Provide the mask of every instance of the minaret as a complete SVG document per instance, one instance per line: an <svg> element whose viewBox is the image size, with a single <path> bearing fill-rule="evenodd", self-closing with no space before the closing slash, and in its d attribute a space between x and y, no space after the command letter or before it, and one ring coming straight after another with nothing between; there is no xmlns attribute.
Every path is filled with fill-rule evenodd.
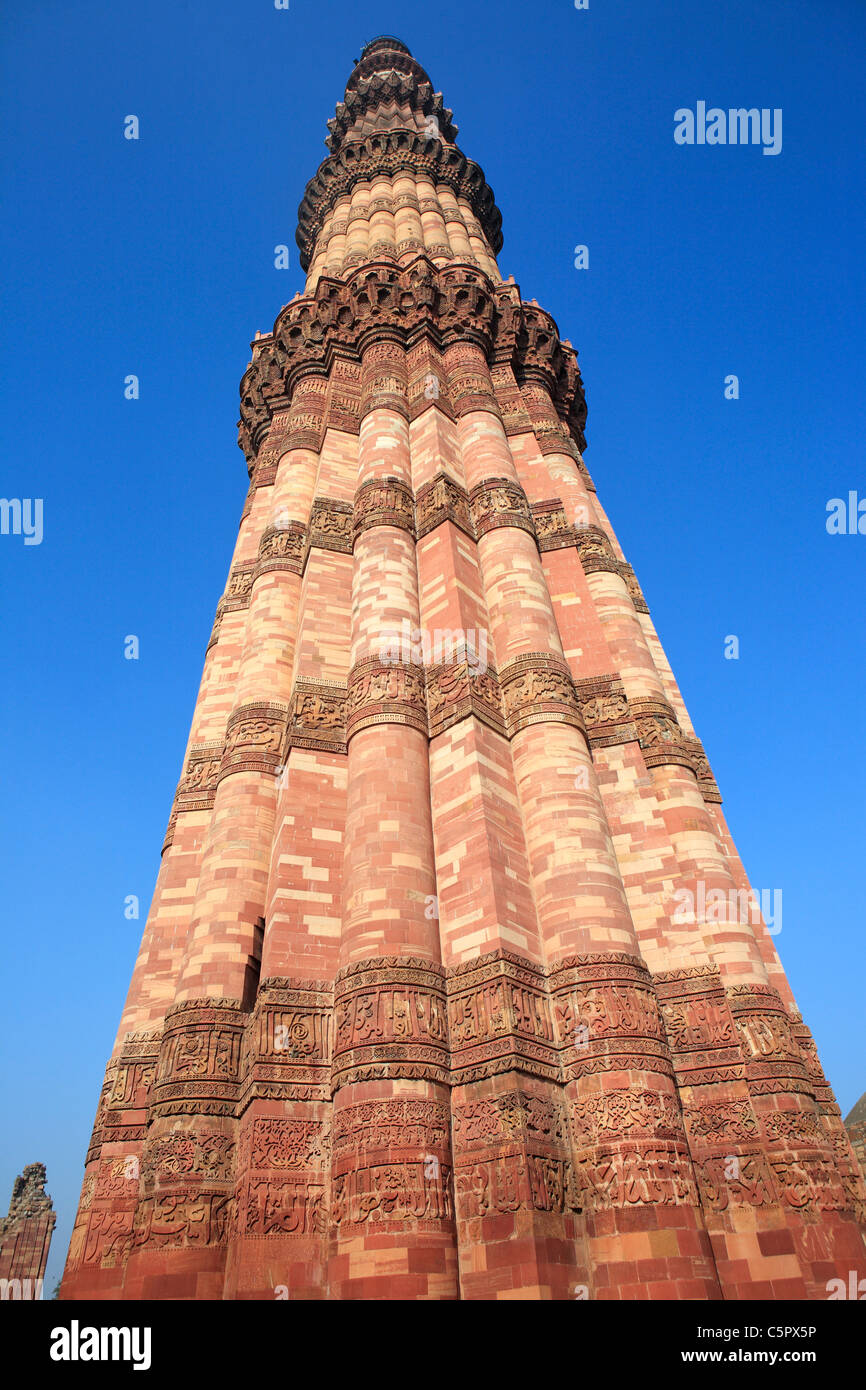
<svg viewBox="0 0 866 1390"><path fill-rule="evenodd" d="M481 169L459 150L452 114L404 44L387 36L366 45L329 126L328 156L305 189L297 236L307 285L256 341L241 386L240 438L251 480L225 590L219 603L150 915L99 1105L62 1297L317 1299L825 1298L827 1278L866 1268L859 1225L866 1195L839 1114L724 821L718 790L646 608L583 460L586 407L576 353L548 314L498 272L502 220Z"/></svg>
<svg viewBox="0 0 866 1390"><path fill-rule="evenodd" d="M44 1296L43 1279L56 1218L51 1197L45 1192L46 1166L38 1162L27 1165L14 1181L8 1215L0 1220L0 1300L41 1300Z"/></svg>

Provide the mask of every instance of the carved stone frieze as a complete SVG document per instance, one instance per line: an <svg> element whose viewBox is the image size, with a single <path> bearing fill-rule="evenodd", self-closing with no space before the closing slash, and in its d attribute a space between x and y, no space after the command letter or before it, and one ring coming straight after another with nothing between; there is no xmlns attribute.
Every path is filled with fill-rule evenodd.
<svg viewBox="0 0 866 1390"><path fill-rule="evenodd" d="M575 535L574 528L569 521L563 504L559 498L531 504L531 510L539 548L542 553L554 550L573 547L575 543Z"/></svg>
<svg viewBox="0 0 866 1390"><path fill-rule="evenodd" d="M635 699L630 702L633 720L646 765L650 768L667 764L682 765L695 772L695 754L680 726L674 709L667 701L660 699Z"/></svg>
<svg viewBox="0 0 866 1390"><path fill-rule="evenodd" d="M353 522L353 536L356 543L359 536L372 527L385 526L396 527L414 537L415 519L413 494L410 487L397 478L383 477L364 482L356 491Z"/></svg>
<svg viewBox="0 0 866 1390"><path fill-rule="evenodd" d="M238 1098L238 1110L241 1114L253 1099L286 1100L327 1100L330 1095L333 989L324 981L269 977L260 983L255 1007L247 1028L242 1062L244 1072Z"/></svg>
<svg viewBox="0 0 866 1390"><path fill-rule="evenodd" d="M440 472L428 483L420 487L415 503L417 535L419 540L448 519L467 535L474 539L475 535L470 517L469 494L445 472Z"/></svg>
<svg viewBox="0 0 866 1390"><path fill-rule="evenodd" d="M679 1103L675 1095L647 1089L631 1089L606 1091L571 1104L571 1120L575 1144L581 1148L594 1144L605 1144L631 1138L648 1139L655 1138L683 1142L684 1136L683 1121Z"/></svg>
<svg viewBox="0 0 866 1390"><path fill-rule="evenodd" d="M698 1205L698 1192L692 1167L685 1143L654 1141L640 1145L625 1143L612 1148L575 1153L576 1184L581 1206L590 1211L602 1211L614 1208L631 1208L643 1205L663 1206Z"/></svg>
<svg viewBox="0 0 866 1390"><path fill-rule="evenodd" d="M336 682L313 682L299 679L295 685L289 709L289 725L288 746L342 753L346 753L346 686Z"/></svg>
<svg viewBox="0 0 866 1390"><path fill-rule="evenodd" d="M249 605L255 571L255 566L247 565L241 565L232 567L221 604L221 613L236 611Z"/></svg>
<svg viewBox="0 0 866 1390"><path fill-rule="evenodd" d="M634 741L637 736L631 716L631 711L622 681L612 674L576 679L575 684L581 717L590 747L606 747Z"/></svg>
<svg viewBox="0 0 866 1390"><path fill-rule="evenodd" d="M473 671L465 661L426 667L426 682L429 736L434 738L459 721L473 715L500 734L506 735L506 727L503 713L501 689L496 673L491 669Z"/></svg>
<svg viewBox="0 0 866 1390"><path fill-rule="evenodd" d="M574 535L582 567L586 574L602 571L619 573L619 562L609 538L601 528L594 526L575 527Z"/></svg>
<svg viewBox="0 0 866 1390"><path fill-rule="evenodd" d="M640 1070L672 1076L672 1067L652 980L643 961L625 952L583 954L563 959L549 973L557 1038L566 1080L572 1080L609 1071Z"/></svg>
<svg viewBox="0 0 866 1390"><path fill-rule="evenodd" d="M495 255L502 245L501 217L479 166L462 154L456 146L428 140L422 132L394 128L343 143L321 166L308 185L298 213L297 242L301 252L301 268L308 269L319 230L339 199L349 194L358 181L366 182L381 176L392 178L404 170L451 188L458 199L463 198L469 202ZM451 256L450 246L444 252Z"/></svg>
<svg viewBox="0 0 866 1390"><path fill-rule="evenodd" d="M543 969L512 953L498 950L448 970L447 980L452 1079L454 1084L462 1084L516 1069L551 1081L560 1079L559 1056Z"/></svg>
<svg viewBox="0 0 866 1390"><path fill-rule="evenodd" d="M580 454L586 410L575 351L559 340L554 321L535 306L523 305L515 285L496 288L477 265L454 262L450 248L432 248L404 265L382 260L361 265L343 280L321 276L312 295L294 300L282 310L272 335L263 335L253 345L253 360L242 381L239 441L253 469L256 452L267 435L272 411L284 411L297 386L309 394L299 408L292 399L290 430L282 439L287 447L319 448L331 405L324 400L328 371L351 360L357 364L366 345L384 337L410 348L425 333L439 350L451 345L481 348L490 363L511 368L518 382L537 372L554 384L551 397L562 424L562 436L549 435L557 451ZM447 414L479 409L501 413L502 404L489 376L470 355L461 367L459 355L452 364L456 371L443 406ZM337 428L355 428L355 395L345 419L331 422ZM398 390L392 404L403 412L407 406ZM439 253L450 263L438 267L432 262ZM412 411L425 400L415 392Z"/></svg>
<svg viewBox="0 0 866 1390"><path fill-rule="evenodd" d="M470 515L474 531L479 538L492 530L502 527L516 527L535 537L535 531L531 511L523 489L518 483L507 478L490 478L472 488L469 495Z"/></svg>
<svg viewBox="0 0 866 1390"><path fill-rule="evenodd" d="M347 554L352 554L353 538L353 507L349 504L325 497L317 497L313 503L308 534L308 549L317 548Z"/></svg>
<svg viewBox="0 0 866 1390"><path fill-rule="evenodd" d="M412 957L382 957L359 962L340 971L335 980L335 1035L332 1074L333 1090L350 1082L384 1077L403 1077L443 1082L448 1080L448 1040L443 967Z"/></svg>
<svg viewBox="0 0 866 1390"><path fill-rule="evenodd" d="M346 706L346 723L347 741L362 729L385 723L408 725L426 734L428 730L425 676L423 667L409 663L389 664L374 658L367 658L357 663L349 673Z"/></svg>
<svg viewBox="0 0 866 1390"><path fill-rule="evenodd" d="M499 676L509 737L513 737L523 729L531 725L544 722L566 723L585 733L573 680L567 664L562 658L551 653L528 653L507 664L501 671Z"/></svg>
<svg viewBox="0 0 866 1390"><path fill-rule="evenodd" d="M718 972L713 966L684 968L655 974L654 980L667 1036L681 1085L694 1086L711 1083L744 1081L745 1069L732 1016Z"/></svg>
<svg viewBox="0 0 866 1390"><path fill-rule="evenodd" d="M283 570L299 575L302 573L307 541L306 527L301 522L293 521L286 526L266 528L260 539L258 563L255 572L256 577L263 574Z"/></svg>
<svg viewBox="0 0 866 1390"><path fill-rule="evenodd" d="M235 1110L245 1018L239 999L208 998L191 1000L174 1005L166 1013L157 1070L152 1089L151 1118L189 1113L233 1116Z"/></svg>
<svg viewBox="0 0 866 1390"><path fill-rule="evenodd" d="M226 739L218 781L233 773L250 771L272 773L280 763L280 755L284 743L288 712L286 705L266 702L252 702L235 709L227 721Z"/></svg>

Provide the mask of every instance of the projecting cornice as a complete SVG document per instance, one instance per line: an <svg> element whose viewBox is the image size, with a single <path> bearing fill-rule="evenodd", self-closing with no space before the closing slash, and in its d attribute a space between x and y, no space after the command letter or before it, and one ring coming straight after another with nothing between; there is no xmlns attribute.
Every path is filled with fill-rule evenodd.
<svg viewBox="0 0 866 1390"><path fill-rule="evenodd" d="M371 117L385 109L407 109L419 113L422 118L431 117L435 119L441 138L447 143L454 144L459 129L453 122L453 111L444 107L442 94L433 92L432 84L426 80L419 84L414 76L390 71L375 73L371 78L363 80L355 90L347 90L345 101L338 104L335 117L328 121L329 135L324 142L333 155L337 153L356 124L366 117Z"/></svg>
<svg viewBox="0 0 866 1390"><path fill-rule="evenodd" d="M498 254L503 244L501 215L481 168L458 149L417 131L395 129L375 132L362 139L347 143L323 162L309 183L299 208L296 241L301 252L301 265L305 271L309 269L317 237L326 217L341 196L348 195L356 184L381 176L392 176L405 170L450 187L457 197L466 198L478 219L493 254Z"/></svg>
<svg viewBox="0 0 866 1390"><path fill-rule="evenodd" d="M254 341L252 362L241 381L241 415L238 441L251 467L274 413L287 408L297 382L307 375L327 375L336 357L358 361L369 342L385 338L408 349L426 336L440 352L455 342L471 342L482 349L491 365L510 365L518 382L536 382L547 388L565 432L583 450L586 407L576 351L561 340L554 319L537 305L524 303L515 284L496 285L474 265L454 261L438 268L422 255L403 268L390 262L370 262L344 280L321 276L312 295L294 300L279 313L272 334Z"/></svg>

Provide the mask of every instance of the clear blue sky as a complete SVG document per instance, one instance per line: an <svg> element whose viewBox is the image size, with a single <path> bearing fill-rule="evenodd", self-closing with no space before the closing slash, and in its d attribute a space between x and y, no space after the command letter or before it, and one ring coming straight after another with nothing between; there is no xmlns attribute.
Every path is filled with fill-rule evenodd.
<svg viewBox="0 0 866 1390"><path fill-rule="evenodd" d="M844 1112L866 1087L862 1025L864 536L828 536L826 501L866 487L863 453L864 312L862 78L866 9L861 0L590 1L590 6L442 0L437 6L293 0L285 13L266 0L151 0L147 5L29 0L4 16L1 94L6 215L0 245L6 280L0 497L44 498L43 544L0 535L4 720L2 827L5 992L0 1207L25 1162L44 1160L59 1219L48 1275L49 1291L63 1266L94 1111L153 885L216 602L224 583L247 481L234 430L249 341L304 284L294 244L297 202L325 151L326 124L363 43L383 31L403 38L454 109L461 147L483 166L505 219L501 269L550 312L579 350L589 405L587 463L643 589L722 790L735 837L755 887L782 888L785 915L777 945ZM674 110L697 104L783 108L783 150L675 145ZM142 920L124 920L125 895L140 895ZM127 633L141 637L140 661L122 659ZM275 244L292 246L290 269L273 268ZM123 139L123 118L139 115L141 140ZM740 400L723 399L726 374L739 375ZM575 244L590 247L589 270L573 269ZM140 376L140 400L124 401L123 380ZM740 660L723 659L726 635L740 637Z"/></svg>

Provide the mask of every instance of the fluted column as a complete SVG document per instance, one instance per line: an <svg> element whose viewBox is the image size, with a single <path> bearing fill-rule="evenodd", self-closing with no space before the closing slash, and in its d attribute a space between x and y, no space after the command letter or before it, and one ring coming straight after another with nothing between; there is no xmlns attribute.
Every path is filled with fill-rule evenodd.
<svg viewBox="0 0 866 1390"><path fill-rule="evenodd" d="M668 675L638 590L593 493L565 450L556 455L552 405L541 388L525 393L530 413L544 422L545 466L576 526L576 541L592 604L604 632L608 653L590 639L586 647L590 665L571 664L589 692L606 667L622 684L637 744L613 739L595 755L608 771L603 784L615 809L622 788L631 787L629 893L640 928L641 945L653 969L676 1069L688 1136L720 1278L728 1296L819 1295L821 1286L810 1227L816 1218L799 1208L833 1212L844 1203L816 1106L814 1088L783 999L768 978L775 954L762 922L754 920L744 877L739 876L695 775L699 750L678 691ZM851 1252L850 1228L837 1223L839 1252ZM658 827L662 827L663 858L659 855Z"/></svg>
<svg viewBox="0 0 866 1390"><path fill-rule="evenodd" d="M389 630L419 623L404 353L397 345L382 340L363 353L352 597L352 641L347 708L348 778L344 857L345 894L339 970L335 984L332 1242L329 1279L331 1298L453 1298L458 1293L447 1100L448 1060L444 985L436 922L426 912L436 890L431 820L423 670L382 649Z"/></svg>
<svg viewBox="0 0 866 1390"><path fill-rule="evenodd" d="M578 1184L592 1267L592 1297L626 1297L651 1286L658 1297L685 1285L695 1297L719 1296L685 1140L674 1080L648 972L642 960L538 550L529 506L517 475L483 354L465 346L450 351L461 445L522 814L537 911L553 999L557 1042L564 1070ZM659 1241L660 1211L679 1207L681 1225L674 1240ZM627 1140L612 1120L625 1103L632 1106L633 1123ZM631 1277L624 1282L614 1265L633 1259Z"/></svg>
<svg viewBox="0 0 866 1390"><path fill-rule="evenodd" d="M285 736L299 592L304 496L310 492L314 457L302 445L299 424L321 407L322 392L314 377L297 389L281 441L277 430L269 437L278 479L270 499L274 524L263 529L251 578L242 656L235 680L213 810L175 1004L167 1014L150 1100L148 1134L142 1158L138 1204L124 1289L125 1297L150 1297L157 1288L171 1289L174 1298L223 1296L227 1248L236 1217L237 1109L240 1094L242 1041L258 983L263 917L277 793L276 773ZM193 1153L191 1164L179 1168L175 1156L179 1145Z"/></svg>

